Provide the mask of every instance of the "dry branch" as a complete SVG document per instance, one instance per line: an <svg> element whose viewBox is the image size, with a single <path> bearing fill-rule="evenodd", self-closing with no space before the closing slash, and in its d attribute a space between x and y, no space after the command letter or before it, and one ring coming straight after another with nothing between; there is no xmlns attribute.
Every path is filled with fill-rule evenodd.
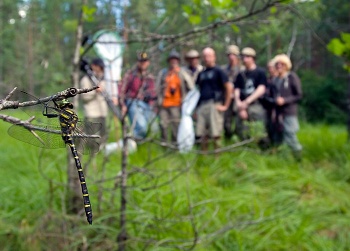
<svg viewBox="0 0 350 251"><path fill-rule="evenodd" d="M76 89L78 88L69 88L63 91L57 93L53 95L42 98L35 100L22 102L16 101L12 101L8 100L12 95L16 89L12 90L8 96L0 103L0 110L11 109L16 109L20 107L34 106L35 105L42 104L48 102L52 100L60 100L73 97L79 94L81 94L89 92L94 90L98 88L98 86L95 86L91 88Z"/></svg>

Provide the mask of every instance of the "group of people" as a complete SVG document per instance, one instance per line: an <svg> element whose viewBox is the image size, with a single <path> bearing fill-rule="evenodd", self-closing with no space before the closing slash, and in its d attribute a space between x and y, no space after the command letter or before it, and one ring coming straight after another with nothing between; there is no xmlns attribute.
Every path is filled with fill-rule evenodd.
<svg viewBox="0 0 350 251"><path fill-rule="evenodd" d="M302 96L301 83L296 73L292 72L292 64L290 58L284 54L277 55L267 65L268 74L266 74L265 69L256 65L256 51L248 47L241 50L235 45L229 45L226 50L227 64L220 66L216 64L216 54L213 48L207 47L200 53L195 50L188 51L185 56L186 66L181 66L181 56L176 50L171 51L167 58L168 66L160 71L156 78L149 72L150 58L146 52L138 53L136 66L126 72L120 83L119 104L123 114L127 115L131 125L133 135L137 140L146 137L149 125L158 115L162 142L176 142L181 115L181 107L188 92L197 87L200 96L195 113L195 130L196 136L201 145L202 150L207 150L209 140L213 141L215 149L220 146L221 135L230 140L235 133L242 140L249 138L249 122L260 121L265 127L268 137L268 144L274 146L279 145L284 142L292 149L295 156L300 159L302 147L296 135L299 128L297 113L297 105ZM93 97L88 97L83 100L87 106ZM203 65L200 64L202 58Z"/></svg>

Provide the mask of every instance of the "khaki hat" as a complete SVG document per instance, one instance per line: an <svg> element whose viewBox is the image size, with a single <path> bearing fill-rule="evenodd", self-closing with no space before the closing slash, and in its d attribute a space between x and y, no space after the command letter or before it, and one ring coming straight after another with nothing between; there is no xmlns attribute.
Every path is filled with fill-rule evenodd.
<svg viewBox="0 0 350 251"><path fill-rule="evenodd" d="M272 60L276 63L280 62L286 65L288 70L291 70L292 66L292 64L290 58L285 54L280 54L276 56L274 56L276 57Z"/></svg>
<svg viewBox="0 0 350 251"><path fill-rule="evenodd" d="M244 57L244 55L247 56L256 57L256 52L253 48L247 47L243 49L241 53Z"/></svg>
<svg viewBox="0 0 350 251"><path fill-rule="evenodd" d="M234 45L230 45L227 47L226 54L233 54L238 56L240 55L240 51L238 46Z"/></svg>
<svg viewBox="0 0 350 251"><path fill-rule="evenodd" d="M149 59L149 57L147 53L146 52L142 52L137 55L137 60L140 61L148 61Z"/></svg>
<svg viewBox="0 0 350 251"><path fill-rule="evenodd" d="M276 61L275 63L275 58L271 58L273 59L269 60L267 66L271 66L275 67Z"/></svg>
<svg viewBox="0 0 350 251"><path fill-rule="evenodd" d="M188 51L185 56L187 58L199 58L200 56L197 50L192 49Z"/></svg>

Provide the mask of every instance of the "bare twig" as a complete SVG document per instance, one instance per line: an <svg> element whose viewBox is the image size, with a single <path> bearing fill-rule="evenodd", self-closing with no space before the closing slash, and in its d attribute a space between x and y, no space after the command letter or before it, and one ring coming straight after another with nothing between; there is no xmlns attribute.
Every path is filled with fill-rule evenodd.
<svg viewBox="0 0 350 251"><path fill-rule="evenodd" d="M292 51L293 51L297 36L297 27L295 21L293 25L292 37L290 42L289 45L287 53L288 57L292 57L291 56Z"/></svg>
<svg viewBox="0 0 350 251"><path fill-rule="evenodd" d="M35 100L23 102L15 101L10 101L6 100L7 97L11 96L14 91L14 90L10 92L10 93L3 101L0 105L0 110L11 109L16 109L20 107L34 106L35 105L42 104L48 102L52 100L58 100L73 97L79 94L81 94L89 92L94 90L98 88L98 86L95 86L91 88L76 89L78 88L69 88L63 91L57 93L53 95L42 98Z"/></svg>
<svg viewBox="0 0 350 251"><path fill-rule="evenodd" d="M176 34L165 35L147 32L142 31L135 29L129 29L123 28L119 29L121 32L126 31L132 34L136 34L140 38L126 40L118 42L104 42L107 43L121 43L125 44L138 43L143 43L154 42L163 40L164 41L168 41L172 42L180 38L186 38L194 34L199 33L203 33L208 32L217 28L223 26L230 24L239 22L250 17L261 13L272 7L282 3L286 2L286 0L276 0L272 1L270 0L265 3L261 8L255 9L255 3L258 0L254 0L254 2L251 6L250 11L246 14L232 19L222 20L217 21L205 26L195 28L191 30L184 32ZM143 34L147 36L146 38L143 38L139 35Z"/></svg>

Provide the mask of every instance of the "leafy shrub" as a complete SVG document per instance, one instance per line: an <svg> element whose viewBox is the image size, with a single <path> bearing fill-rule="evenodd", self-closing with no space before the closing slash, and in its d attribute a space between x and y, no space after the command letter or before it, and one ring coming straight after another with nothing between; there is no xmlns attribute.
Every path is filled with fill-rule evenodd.
<svg viewBox="0 0 350 251"><path fill-rule="evenodd" d="M301 112L307 121L312 122L340 123L345 123L346 119L346 109L347 99L346 101L347 87L345 78L336 77L331 75L323 76L311 71L304 71L299 73L302 82L303 96L301 103Z"/></svg>

